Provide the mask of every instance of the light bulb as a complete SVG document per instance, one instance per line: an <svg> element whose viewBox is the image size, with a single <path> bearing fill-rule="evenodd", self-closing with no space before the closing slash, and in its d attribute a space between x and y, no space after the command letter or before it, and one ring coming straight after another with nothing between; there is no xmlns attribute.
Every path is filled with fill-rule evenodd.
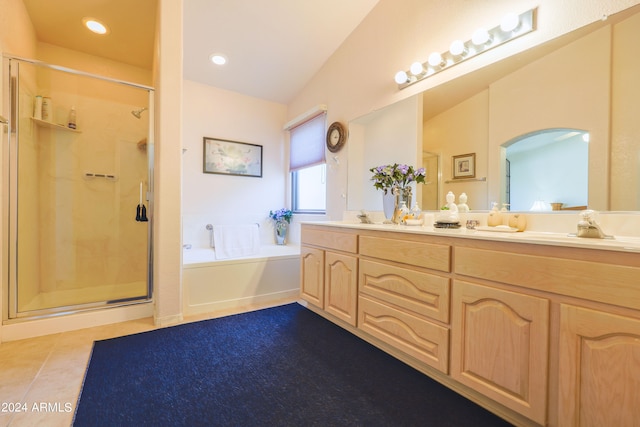
<svg viewBox="0 0 640 427"><path fill-rule="evenodd" d="M456 40L451 43L449 51L453 56L460 56L464 54L466 49L465 48L464 42L460 40Z"/></svg>
<svg viewBox="0 0 640 427"><path fill-rule="evenodd" d="M509 33L515 30L520 24L519 16L514 13L507 13L502 19L500 26L501 30L506 33Z"/></svg>
<svg viewBox="0 0 640 427"><path fill-rule="evenodd" d="M409 81L407 73L404 71L400 71L395 74L395 82L398 84L403 84L408 82Z"/></svg>
<svg viewBox="0 0 640 427"><path fill-rule="evenodd" d="M222 65L226 64L227 60L225 56L220 54L212 54L210 57L211 62L212 62L217 65Z"/></svg>
<svg viewBox="0 0 640 427"><path fill-rule="evenodd" d="M410 71L413 75L417 76L423 73L424 72L424 68L422 64L422 63L415 61L417 62L412 63L410 67Z"/></svg>
<svg viewBox="0 0 640 427"><path fill-rule="evenodd" d="M442 65L443 64L443 60L441 54L437 52L434 52L429 55L428 62L432 67L437 67Z"/></svg>
<svg viewBox="0 0 640 427"><path fill-rule="evenodd" d="M479 46L483 45L489 41L490 40L490 36L487 30L483 28L479 28L479 29L475 31L472 37L472 41L474 45Z"/></svg>
<svg viewBox="0 0 640 427"><path fill-rule="evenodd" d="M84 25L91 31L96 34L103 35L108 33L109 29L102 23L94 18L89 17L85 17L83 20Z"/></svg>

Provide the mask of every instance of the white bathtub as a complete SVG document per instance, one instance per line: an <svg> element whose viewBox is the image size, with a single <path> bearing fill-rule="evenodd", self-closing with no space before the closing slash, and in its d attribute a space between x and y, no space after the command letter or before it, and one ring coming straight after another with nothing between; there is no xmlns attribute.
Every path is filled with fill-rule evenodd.
<svg viewBox="0 0 640 427"><path fill-rule="evenodd" d="M193 248L183 250L183 315L201 314L223 309L235 308L258 303L266 303L286 298L296 298L299 294L300 260L299 262L300 248L296 245L263 245L257 255L232 259L216 260L214 250L210 248Z"/></svg>

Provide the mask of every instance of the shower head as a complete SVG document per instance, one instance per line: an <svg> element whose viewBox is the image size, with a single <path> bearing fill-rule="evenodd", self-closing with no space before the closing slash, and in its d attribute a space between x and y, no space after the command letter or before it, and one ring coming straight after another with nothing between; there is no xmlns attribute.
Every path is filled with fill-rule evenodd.
<svg viewBox="0 0 640 427"><path fill-rule="evenodd" d="M143 112L149 108L145 107L144 107L137 110L134 110L130 113L133 115L137 118L140 119L141 117L142 112Z"/></svg>

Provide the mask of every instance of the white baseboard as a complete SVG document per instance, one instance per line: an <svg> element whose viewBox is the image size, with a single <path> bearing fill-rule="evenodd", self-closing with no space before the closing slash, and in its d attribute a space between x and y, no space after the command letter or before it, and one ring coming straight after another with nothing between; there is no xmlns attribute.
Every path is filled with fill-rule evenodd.
<svg viewBox="0 0 640 427"><path fill-rule="evenodd" d="M182 322L183 320L183 316L182 314L179 314L175 315L159 317L154 316L154 322L155 326L160 327L164 327L176 325Z"/></svg>
<svg viewBox="0 0 640 427"><path fill-rule="evenodd" d="M1 342L11 341L30 338L52 334L65 332L145 318L153 317L154 305L151 301L147 303L130 305L129 306L108 308L88 311L54 317L22 321L3 325L0 330L2 337Z"/></svg>
<svg viewBox="0 0 640 427"><path fill-rule="evenodd" d="M183 308L185 316L191 316L216 312L221 310L225 310L246 307L246 306L266 304L286 299L294 299L298 297L300 292L299 288L265 294L222 301L211 302L191 305L185 305Z"/></svg>

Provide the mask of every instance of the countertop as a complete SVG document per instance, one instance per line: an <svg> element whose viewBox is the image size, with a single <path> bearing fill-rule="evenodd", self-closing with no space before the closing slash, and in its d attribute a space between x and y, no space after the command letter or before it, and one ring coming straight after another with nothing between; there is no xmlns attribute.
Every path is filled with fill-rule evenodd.
<svg viewBox="0 0 640 427"><path fill-rule="evenodd" d="M301 224L318 225L356 229L418 234L504 242L522 243L568 247L640 253L640 238L636 237L616 236L612 239L580 238L564 233L533 231L514 232L474 230L463 227L456 229L441 229L428 225L417 225L413 226L405 225L376 223L370 224L357 223L342 221L306 221Z"/></svg>

